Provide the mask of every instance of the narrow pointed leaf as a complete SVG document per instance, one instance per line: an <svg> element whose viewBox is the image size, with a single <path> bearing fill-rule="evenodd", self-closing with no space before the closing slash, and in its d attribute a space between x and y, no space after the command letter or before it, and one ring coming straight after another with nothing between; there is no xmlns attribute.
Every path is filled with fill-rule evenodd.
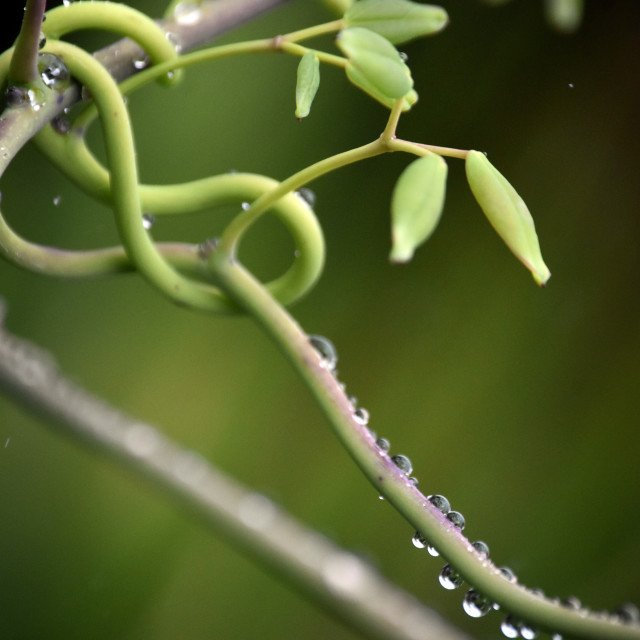
<svg viewBox="0 0 640 640"><path fill-rule="evenodd" d="M392 234L392 248L389 259L393 262L401 263L411 260L416 248L427 240L435 229L440 219L445 200L447 165L443 158L433 153L429 153L411 163L400 175L393 192L391 206Z"/></svg>
<svg viewBox="0 0 640 640"><path fill-rule="evenodd" d="M542 257L533 219L525 203L508 181L495 168L481 151L469 151L466 160L466 172L468 181L475 198L493 227L514 254L531 272L536 282L541 286L545 285L551 274Z"/></svg>
<svg viewBox="0 0 640 640"><path fill-rule="evenodd" d="M381 95L392 100L404 97L412 88L413 84L409 68L402 60L399 53L387 39L367 29L359 27L352 27L339 32L336 42L338 46L348 59L347 68L347 73L351 81L358 84L353 80L353 76L364 79L366 83Z"/></svg>
<svg viewBox="0 0 640 640"><path fill-rule="evenodd" d="M386 38L393 44L400 44L424 36L439 32L448 24L448 14L443 8L433 5L420 4L406 0L360 0L351 6L344 16L346 27L364 27Z"/></svg>
<svg viewBox="0 0 640 640"><path fill-rule="evenodd" d="M295 114L298 120L308 116L320 82L319 59L316 53L309 51L300 60L297 71L296 98L296 109Z"/></svg>

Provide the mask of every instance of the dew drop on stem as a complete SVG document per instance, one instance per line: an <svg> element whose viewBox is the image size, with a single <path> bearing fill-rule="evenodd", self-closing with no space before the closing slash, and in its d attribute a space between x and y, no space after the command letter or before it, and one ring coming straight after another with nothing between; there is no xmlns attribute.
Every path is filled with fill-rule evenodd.
<svg viewBox="0 0 640 640"><path fill-rule="evenodd" d="M241 205L242 210L247 211L250 207L251 206L249 202L242 202Z"/></svg>
<svg viewBox="0 0 640 640"><path fill-rule="evenodd" d="M427 546L427 551L430 556L435 557L439 557L440 553L439 552L434 546L430 545Z"/></svg>
<svg viewBox="0 0 640 640"><path fill-rule="evenodd" d="M407 475L410 475L413 469L412 464L410 460L406 455L398 454L391 457L392 462L398 467L398 469Z"/></svg>
<svg viewBox="0 0 640 640"><path fill-rule="evenodd" d="M625 603L616 609L614 613L623 623L628 624L633 624L637 625L640 624L640 611L637 606L632 603Z"/></svg>
<svg viewBox="0 0 640 640"><path fill-rule="evenodd" d="M143 51L139 56L133 60L133 65L136 70L143 70L150 64L150 59Z"/></svg>
<svg viewBox="0 0 640 640"><path fill-rule="evenodd" d="M515 574L512 569L506 566L503 566L499 568L500 572L511 582L517 582L517 578Z"/></svg>
<svg viewBox="0 0 640 640"><path fill-rule="evenodd" d="M337 365L338 359L337 350L331 341L325 337L320 335L309 335L308 338L311 345L319 355L322 361L324 367L330 371L334 371Z"/></svg>
<svg viewBox="0 0 640 640"><path fill-rule="evenodd" d="M299 197L311 208L313 208L316 202L316 196L315 192L308 188L304 187L296 192Z"/></svg>
<svg viewBox="0 0 640 640"><path fill-rule="evenodd" d="M58 56L48 53L42 53L38 55L38 70L44 83L50 88L58 90L63 90L69 82L70 74L68 69L63 60Z"/></svg>
<svg viewBox="0 0 640 640"><path fill-rule="evenodd" d="M179 25L193 25L197 24L201 17L201 8L194 2L185 1L179 3L174 10L174 18Z"/></svg>
<svg viewBox="0 0 640 640"><path fill-rule="evenodd" d="M389 440L386 439L381 437L376 440L376 443L379 448L385 453L389 451L391 446Z"/></svg>
<svg viewBox="0 0 640 640"><path fill-rule="evenodd" d="M465 527L465 519L462 514L456 511L450 511L446 516L449 521L457 528L462 531Z"/></svg>
<svg viewBox="0 0 640 640"><path fill-rule="evenodd" d="M574 610L578 610L582 607L581 602L576 596L570 596L560 601L561 606Z"/></svg>
<svg viewBox="0 0 640 640"><path fill-rule="evenodd" d="M370 416L368 411L364 408L360 407L355 409L353 413L354 420L358 423L362 425L367 425L369 421Z"/></svg>
<svg viewBox="0 0 640 640"><path fill-rule="evenodd" d="M477 618L483 617L493 609L493 604L489 599L478 592L474 589L470 589L466 594L462 602L463 609L470 617Z"/></svg>
<svg viewBox="0 0 640 640"><path fill-rule="evenodd" d="M484 542L479 540L472 543L471 542L472 546L478 554L486 556L488 558L490 554L488 545Z"/></svg>
<svg viewBox="0 0 640 640"><path fill-rule="evenodd" d="M448 590L453 590L458 588L463 584L463 579L457 571L449 564L445 564L439 575L438 579L442 587Z"/></svg>
<svg viewBox="0 0 640 640"><path fill-rule="evenodd" d="M144 213L142 217L142 220L143 226L146 230L150 230L153 226L156 220L155 216L153 214L149 213Z"/></svg>
<svg viewBox="0 0 640 640"><path fill-rule="evenodd" d="M418 532L417 530L412 539L412 543L415 548L421 549L425 548L427 544L426 540L419 531Z"/></svg>
<svg viewBox="0 0 640 640"><path fill-rule="evenodd" d="M427 498L432 504L438 510L445 515L450 512L450 504L446 497L438 494L434 494L436 495L431 495Z"/></svg>
<svg viewBox="0 0 640 640"><path fill-rule="evenodd" d="M512 616L507 616L503 621L501 625L501 631L504 636L511 639L518 638L520 634L520 626L518 622L514 620Z"/></svg>
<svg viewBox="0 0 640 640"><path fill-rule="evenodd" d="M525 640L535 640L538 635L538 631L530 626L524 625L520 627L520 633L521 637Z"/></svg>

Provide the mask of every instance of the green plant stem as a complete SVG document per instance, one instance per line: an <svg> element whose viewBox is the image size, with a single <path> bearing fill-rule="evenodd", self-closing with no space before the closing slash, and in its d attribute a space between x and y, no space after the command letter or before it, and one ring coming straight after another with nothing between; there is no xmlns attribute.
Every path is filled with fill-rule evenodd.
<svg viewBox="0 0 640 640"><path fill-rule="evenodd" d="M193 49L232 29L264 12L284 3L289 0L206 0L198 4L199 11L197 21L181 21L176 17L158 22L158 26L166 33L173 33L179 39L183 52ZM80 89L75 83L66 88L58 100L37 111L9 109L0 116L0 166L6 166L9 160L15 156L21 147L41 129L61 114L63 110L80 100ZM142 48L132 40L125 38L93 54L116 80L120 81L140 72L133 63L143 54ZM13 53L13 49L0 54L0 63L8 69Z"/></svg>
<svg viewBox="0 0 640 640"><path fill-rule="evenodd" d="M234 218L225 230L221 237L219 246L221 251L227 253L235 259L239 242L244 233L281 197L288 192L296 190L318 178L336 169L387 152L386 143L379 139L370 143L330 157L322 160L294 174L282 182L276 189L263 195L252 204L249 209Z"/></svg>
<svg viewBox="0 0 640 640"><path fill-rule="evenodd" d="M39 77L37 63L42 24L47 0L27 0L21 29L15 45L9 72L9 81L14 84L26 85L35 81Z"/></svg>
<svg viewBox="0 0 640 640"><path fill-rule="evenodd" d="M344 21L341 19L336 20L311 27L288 33L282 39L288 42L296 42L320 36L337 32L344 28Z"/></svg>
<svg viewBox="0 0 640 640"><path fill-rule="evenodd" d="M381 135L382 140L384 140L387 145L394 140L399 119L402 113L404 102L404 98L400 98L394 102L388 121Z"/></svg>
<svg viewBox="0 0 640 640"><path fill-rule="evenodd" d="M442 156L455 158L464 160L468 154L468 150L463 150L426 144L408 141L395 138L389 142L390 149L394 151L401 151L418 155L422 155L420 150L424 150L432 152Z"/></svg>
<svg viewBox="0 0 640 640"><path fill-rule="evenodd" d="M0 388L32 414L45 420L46 425L128 469L134 477L148 482L164 496L172 497L180 508L189 510L201 520L205 526L273 573L280 577L315 603L320 603L332 614L366 638L385 640L471 640L467 636L447 623L408 594L387 581L357 556L341 549L294 519L266 497L240 485L197 454L182 448L151 426L132 419L114 409L67 379L58 369L50 355L0 327Z"/></svg>
<svg viewBox="0 0 640 640"><path fill-rule="evenodd" d="M321 62L340 68L345 68L347 64L346 58L336 55L327 53L323 51L312 49L296 43L288 42L285 37L274 39L278 49L284 52L298 57L302 57L310 51L313 51Z"/></svg>
<svg viewBox="0 0 640 640"><path fill-rule="evenodd" d="M440 553L474 588L501 606L502 611L508 613L540 630L568 637L596 640L639 640L640 627L621 624L613 619L604 620L585 610L575 611L535 594L524 586L509 581L496 566L474 549L460 531L439 512L377 445L367 428L354 419L354 409L338 381L326 367L311 345L307 336L291 316L273 300L260 284L227 253L215 251L209 261L210 267L222 285L259 323L292 363L325 413L338 438L372 484Z"/></svg>

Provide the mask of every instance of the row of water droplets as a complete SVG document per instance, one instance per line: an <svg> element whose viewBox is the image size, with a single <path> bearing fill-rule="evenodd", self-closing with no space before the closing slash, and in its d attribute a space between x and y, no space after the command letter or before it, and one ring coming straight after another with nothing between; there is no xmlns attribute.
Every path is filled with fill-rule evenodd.
<svg viewBox="0 0 640 640"><path fill-rule="evenodd" d="M578 598L572 596L565 599L553 598L551 603L581 612L585 615L590 614L602 620L624 624L640 624L640 612L636 606L628 602L612 612L592 612L582 606ZM470 617L480 618L495 610L499 610L500 606L489 599L472 587L463 597L462 608ZM513 639L518 638L533 640L538 637L538 632L534 627L508 614L503 620L500 627L502 633L505 637ZM464 527L464 518L457 512L451 511L449 502L443 495L430 495L427 499L462 531ZM442 587L448 590L455 590L464 584L462 576L454 567L447 563L443 567L438 578ZM412 538L413 545L419 549L426 549L429 554L436 557L439 553L418 530ZM489 546L481 540L470 543L470 549L479 554L487 566L494 566L489 559ZM518 578L508 566L496 567L508 581L516 583ZM533 595L544 599L545 593L540 589L527 589ZM561 634L554 634L551 640L562 640Z"/></svg>
<svg viewBox="0 0 640 640"><path fill-rule="evenodd" d="M321 358L322 365L337 379L337 366L338 358L337 351L333 343L325 337L320 335L308 335L309 342ZM366 427L382 455L388 455L391 447L389 440L378 436L368 425L370 416L368 411L363 407L359 407L357 400L354 396L349 396L349 401L352 411L352 417L357 423ZM400 454L388 456L396 467L406 475L415 486L418 482L417 478L411 476L413 469L411 461L406 455ZM310 194L297 192L299 196L311 205L308 199ZM346 388L345 383L337 382L344 393Z"/></svg>
<svg viewBox="0 0 640 640"><path fill-rule="evenodd" d="M553 603L612 622L636 625L640 624L640 612L636 606L630 603L624 604L612 613L606 612L594 613L583 607L575 596L564 599L554 598ZM474 588L470 588L463 598L462 607L466 614L474 618L480 618L495 610L499 610L500 606L492 601ZM309 341L320 357L323 366L337 378L338 355L334 344L322 335L308 335ZM515 639L534 640L538 635L538 630L513 616L507 615L503 620L500 627L502 633L506 638ZM427 500L455 527L461 531L465 528L465 519L461 513L452 509L449 500L441 494L427 495ZM350 397L354 420L367 427L381 453L387 456L390 449L390 442L385 438L378 437L368 426L369 413L366 409L357 406L357 399ZM464 579L454 567L447 563L443 567L438 578L442 587L448 590L454 590L462 586ZM478 554L488 567L494 566L489 558L489 546L484 542L480 540L470 543L469 550ZM425 549L433 557L439 556L439 552L432 546L421 532L417 531L412 538L413 545L418 549ZM413 470L411 462L407 456L399 454L390 457L396 466L410 477ZM507 580L516 584L517 578L514 572L507 566L497 568ZM530 589L530 594L544 598L544 592L540 589ZM562 640L561 634L554 634L551 640ZM415 477L409 478L416 486L418 482ZM340 387L345 390L344 383L339 382Z"/></svg>

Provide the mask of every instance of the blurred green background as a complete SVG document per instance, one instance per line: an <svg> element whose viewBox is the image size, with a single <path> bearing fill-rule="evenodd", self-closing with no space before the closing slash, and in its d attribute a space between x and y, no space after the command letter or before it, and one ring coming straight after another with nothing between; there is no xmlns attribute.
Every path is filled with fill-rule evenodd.
<svg viewBox="0 0 640 640"><path fill-rule="evenodd" d="M439 230L408 266L390 266L388 206L392 186L410 156L385 156L341 171L312 184L328 246L327 269L318 287L292 310L307 332L328 335L338 346L340 377L371 413L371 427L392 442L392 452L410 455L423 493L442 493L466 516L468 537L488 542L495 562L511 566L522 581L555 597L574 595L593 608L612 609L625 600L640 601L640 259L640 194L637 155L640 84L639 5L631 0L588 3L583 27L573 37L559 36L543 21L542 2L519 0L497 9L472 1L443 3L452 20L444 34L405 47L421 100L399 125L401 137L435 144L484 150L524 197L532 211L553 278L543 291L501 243L468 193L462 162L451 160L447 204ZM478 638L499 638L499 613L477 621L462 614L461 592L444 592L436 579L442 563L411 546L412 530L360 476L287 363L250 319L208 317L173 307L135 275L81 282L46 279L1 263L0 294L8 304L8 328L50 350L72 378L137 418L150 422L348 548L364 554L387 575ZM353 635L212 535L146 485L59 436L2 398L0 402L0 637L5 638L154 638L349 638ZM384 126L386 111L353 88L337 70L327 68L310 118L299 124L293 116L296 61L282 56L231 60L190 70L179 88L149 87L130 99L143 181L179 181L234 169L264 173L280 179L321 158L374 139ZM116 238L110 212L81 195L32 149L24 150L1 182L4 210L15 228L33 240L72 248L111 244ZM297 0L226 37L225 41L275 35L331 18L318 2ZM264 221L246 243L247 261L266 277L279 273L292 254L291 240L274 221ZM218 234L232 210L157 222L157 238L196 241ZM133 5L157 17L164 2L137 0ZM82 42L93 49L111 39L101 33Z"/></svg>

